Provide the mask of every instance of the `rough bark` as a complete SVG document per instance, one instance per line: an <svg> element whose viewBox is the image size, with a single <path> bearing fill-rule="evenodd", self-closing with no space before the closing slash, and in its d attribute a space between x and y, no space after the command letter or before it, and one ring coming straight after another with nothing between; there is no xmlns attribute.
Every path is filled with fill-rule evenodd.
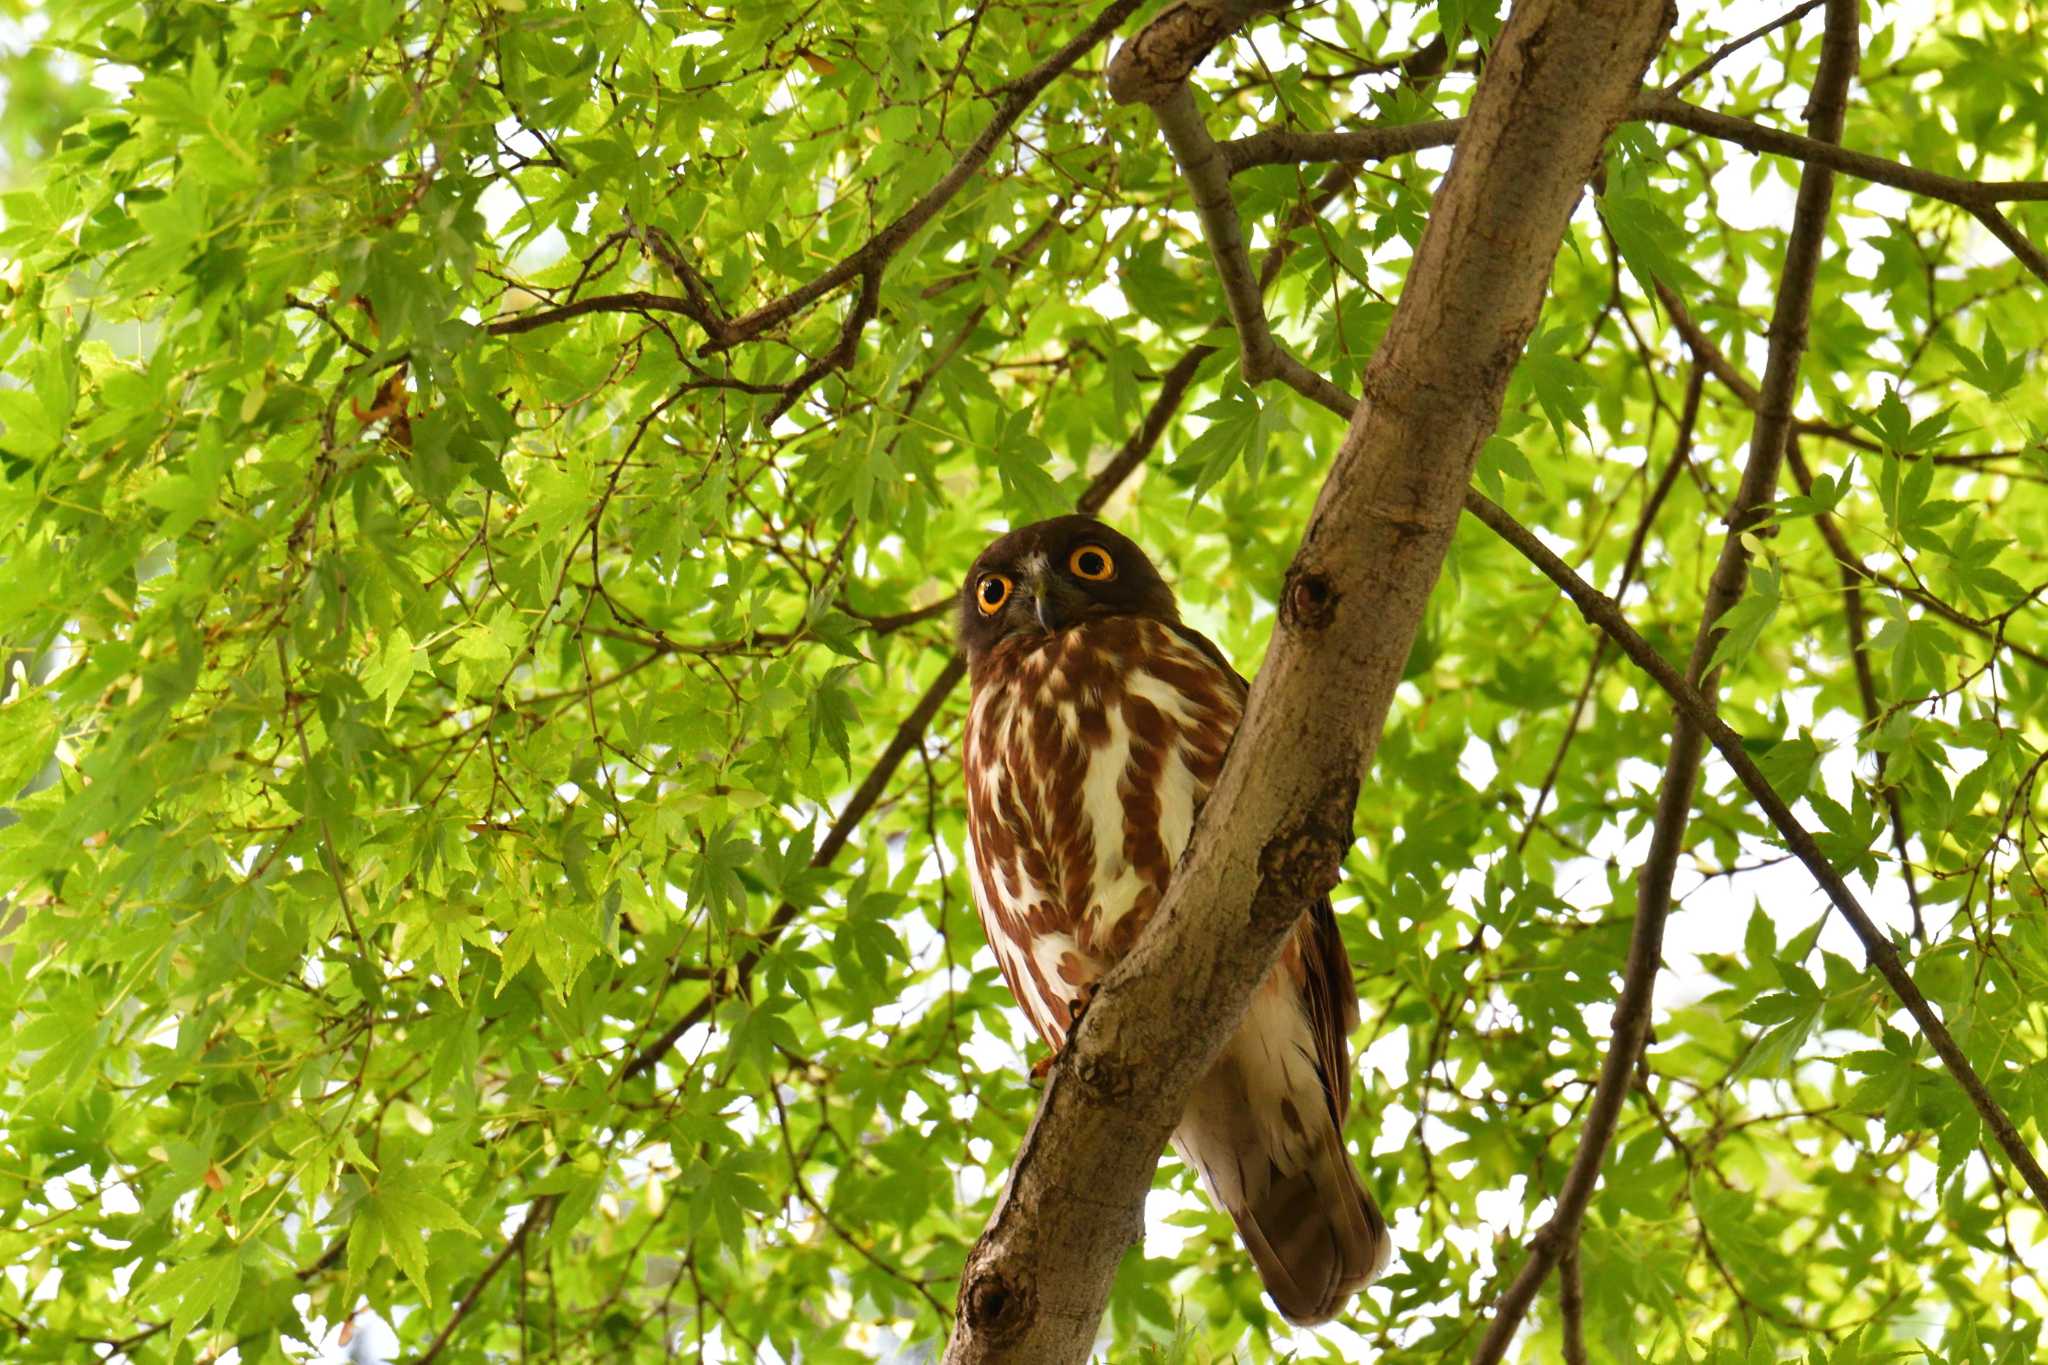
<svg viewBox="0 0 2048 1365"><path fill-rule="evenodd" d="M1624 114L1669 20L1662 0L1523 0L1495 45L1394 318L1365 376L1364 395L1285 581L1275 636L1227 765L1150 932L1104 983L1062 1055L994 1213L964 1272L949 1362L1018 1361L1041 1365L1087 1358L1118 1262L1137 1236L1156 1161L1189 1091L1237 1024L1249 995L1308 899L1332 886L1352 837L1352 810L1428 597L1440 571L1480 446L1496 425L1506 384L1536 319L1565 226L1609 132Z"/></svg>
<svg viewBox="0 0 2048 1365"><path fill-rule="evenodd" d="M1181 88L1193 70L1210 51L1257 16L1286 10L1295 0L1176 0L1117 50L1106 71L1106 85L1117 103L1155 103Z"/></svg>

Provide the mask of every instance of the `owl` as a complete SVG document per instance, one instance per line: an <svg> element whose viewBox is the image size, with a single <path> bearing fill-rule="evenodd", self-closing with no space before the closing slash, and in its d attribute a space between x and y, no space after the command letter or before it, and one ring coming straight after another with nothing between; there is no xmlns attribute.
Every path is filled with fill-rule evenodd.
<svg viewBox="0 0 2048 1365"><path fill-rule="evenodd" d="M1090 516L1069 515L1025 527L1000 537L979 556L960 591L957 632L973 686L964 744L970 882L986 934L1011 992L1040 1037L1057 1053L1100 977L1132 947L1159 904L1240 721L1248 687L1213 643L1181 623L1172 590L1136 544ZM1350 1087L1347 1035L1357 1022L1357 997L1331 905L1325 897L1302 916L1230 1042L1192 1093L1172 1145L1233 1222L1273 1302L1290 1323L1325 1322L1384 1268L1392 1248L1384 1220L1352 1168L1340 1138Z"/></svg>

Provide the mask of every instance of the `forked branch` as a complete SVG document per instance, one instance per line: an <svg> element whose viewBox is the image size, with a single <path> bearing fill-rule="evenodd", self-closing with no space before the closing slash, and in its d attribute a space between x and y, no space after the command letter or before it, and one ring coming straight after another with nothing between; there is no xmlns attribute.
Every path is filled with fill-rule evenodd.
<svg viewBox="0 0 2048 1365"><path fill-rule="evenodd" d="M1749 754L1741 736L1718 716L1713 706L1630 625L1618 603L1590 586L1536 537L1491 501L1474 492L1466 503L1467 510L1512 545L1563 591L1586 619L1604 633L1673 700L1675 707L1706 737L1857 936L1871 962L1916 1023L2044 1211L2048 1211L2048 1175L1913 979L1888 936L1869 916L1850 887Z"/></svg>
<svg viewBox="0 0 2048 1365"><path fill-rule="evenodd" d="M1673 881L1693 803L1705 733L1697 717L1679 708L1658 795L1649 850L1637 875L1636 908L1620 996L1615 1007L1608 1046L1575 1152L1550 1219L1531 1240L1527 1259L1503 1296L1474 1359L1474 1365L1491 1365L1501 1360L1548 1274L1561 1257L1575 1255L1584 1213L1592 1200L1650 1024ZM1833 171L1810 161L1802 174L1773 313L1766 376L1758 396L1750 451L1728 517L1728 530L1707 589L1684 681L1711 716L1718 690L1720 619L1743 596L1751 558L1745 533L1768 513L1791 424L1819 259L1832 205ZM1810 126L1816 141L1839 139L1857 58L1858 0L1829 0L1822 56L1810 103Z"/></svg>
<svg viewBox="0 0 2048 1365"><path fill-rule="evenodd" d="M1366 397L1336 458L1281 594L1278 626L1227 763L1148 933L1107 977L1065 1048L988 1229L967 1262L949 1362L1012 1360L1049 1365L1086 1358L1118 1263L1140 1229L1139 1214L1162 1147L1194 1083L1236 1026L1250 993L1309 900L1332 884L1350 839L1356 797L1450 538L1478 450L1497 423L1508 379L1534 323L1570 213L1663 34L1664 5L1633 0L1521 0L1498 38L1399 304L1364 379Z"/></svg>

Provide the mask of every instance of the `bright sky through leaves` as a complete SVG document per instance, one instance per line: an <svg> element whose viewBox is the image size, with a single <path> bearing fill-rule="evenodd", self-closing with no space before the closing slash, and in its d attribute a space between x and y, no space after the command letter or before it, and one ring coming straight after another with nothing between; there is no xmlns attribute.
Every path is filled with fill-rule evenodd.
<svg viewBox="0 0 2048 1365"><path fill-rule="evenodd" d="M1073 505L1166 395L1161 432L1104 510L1163 564L1191 619L1249 672L1342 424L1279 384L1248 388L1187 189L1149 111L1110 104L1100 44L1048 79L951 195L928 204L1017 87L1102 13L1099 5L339 0L320 8L0 1L0 896L0 1359L581 1361L926 1360L950 1328L955 1279L1036 1106L1023 1030L967 901L947 595L996 529ZM1732 629L1720 711L1860 892L2034 1151L2048 1150L2048 606L2048 285L1966 206L1844 174L1822 256L1791 461ZM1167 1161L1105 1322L1110 1360L1464 1359L1569 1165L1604 1046L1670 723L1670 705L1518 554L1471 520L1462 527L1361 803L1339 911L1366 1014L1350 1139L1396 1229L1397 1265L1341 1328L1293 1334L1272 1314L1226 1224ZM1583 1236L1584 1331L1593 1359L2033 1361L2048 1317L2048 1228L1958 1090L1727 769L1710 757L1681 865L1653 1036ZM1624 123L1578 213L1477 483L1682 660L1743 460L1799 162L1661 120ZM2039 14L2002 0L1867 6L1843 146L1964 183L2048 177L2048 51ZM1308 5L1224 45L1193 81L1214 137L1423 123L1461 113L1500 18L1444 4ZM1231 179L1255 264L1288 243L1264 303L1292 353L1351 391L1399 295L1449 147L1365 163L1312 215L1330 165L1258 165ZM1692 106L1797 133L1819 53L1819 10L1736 51L1679 92ZM1650 78L1660 86L1791 7L1687 5ZM1564 1358L1554 1284L1517 1345L1526 1361ZM2000 202L2021 242L2048 251L2048 194ZM1449 34L1442 70L1403 80L1400 60ZM856 258L878 229L930 208L899 241Z"/></svg>

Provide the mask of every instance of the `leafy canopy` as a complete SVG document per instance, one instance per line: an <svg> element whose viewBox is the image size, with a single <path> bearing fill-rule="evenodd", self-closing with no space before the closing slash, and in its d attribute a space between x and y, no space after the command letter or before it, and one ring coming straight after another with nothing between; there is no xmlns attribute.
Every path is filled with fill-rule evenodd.
<svg viewBox="0 0 2048 1365"><path fill-rule="evenodd" d="M0 1339L10 1360L301 1360L380 1319L405 1360L868 1360L945 1335L956 1276L1035 1105L1023 1038L967 899L946 598L993 529L1070 507L1126 443L1143 458L1108 504L1246 672L1341 425L1292 393L1245 386L1186 190L1148 112L1107 102L1101 45L1057 57L1085 29L1133 32L1132 5L766 3L720 8L607 0L342 0L320 7L6 1L0 317L0 798L0 891L12 898L0 967ZM2041 285L1962 206L1844 179L1821 268L1792 471L1727 639L1724 712L1906 943L1915 975L2037 1151L2048 1128L2048 926L2040 780L2048 721ZM1152 1239L1125 1264L1109 1317L1114 1359L1432 1359L1464 1351L1568 1164L1603 1046L1670 712L1523 561L1471 523L1462 531L1364 799L1340 912L1368 1016L1355 1141L1402 1250L1346 1330L1296 1337L1273 1317L1227 1227L1169 1162ZM1978 1121L1733 783L1710 762L1686 854L1660 1013L1581 1251L1587 1337L1615 1360L2032 1360L2043 1334L2045 1222L1983 1148ZM1676 656L1691 637L1752 418L1707 351L1755 376L1798 165L1671 125L1629 123L1577 218L1479 480ZM1310 6L1223 47L1196 79L1213 133L1424 122L1461 111L1500 16L1445 3ZM1969 179L2042 175L2048 72L2037 16L1996 0L1938 0L1915 28L1870 13L1845 145ZM1448 155L1442 149L1348 170L1265 165L1232 182L1254 247L1288 244L1266 303L1292 350L1350 389L1387 320ZM1748 43L1683 89L1696 104L1795 130L1818 55L1817 13ZM1651 74L1667 83L1752 23L1688 12ZM1556 1358L1560 1315L1543 1303L1526 1351ZM2018 233L2048 241L2048 213L2017 203Z"/></svg>

